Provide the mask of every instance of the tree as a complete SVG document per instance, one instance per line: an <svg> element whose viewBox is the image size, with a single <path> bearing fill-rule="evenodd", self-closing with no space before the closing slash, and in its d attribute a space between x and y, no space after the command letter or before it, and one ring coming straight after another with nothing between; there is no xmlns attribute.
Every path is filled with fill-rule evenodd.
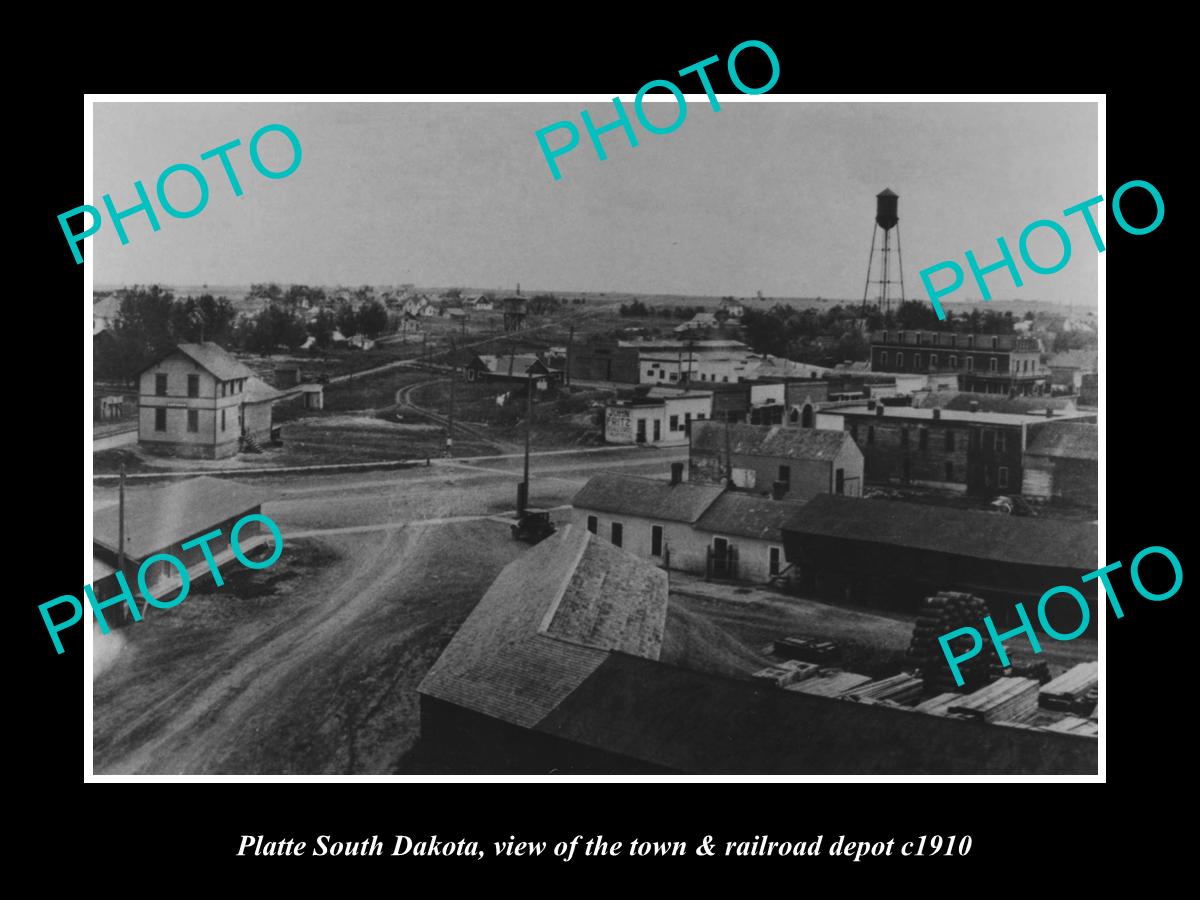
<svg viewBox="0 0 1200 900"><path fill-rule="evenodd" d="M318 314L312 325L311 332L318 346L326 349L332 342L332 335L336 325L334 313L327 309L322 309Z"/></svg>
<svg viewBox="0 0 1200 900"><path fill-rule="evenodd" d="M351 336L357 332L357 318L355 310L352 304L348 300L344 300L338 303L334 313L336 326L347 337Z"/></svg>
<svg viewBox="0 0 1200 900"><path fill-rule="evenodd" d="M371 299L361 305L356 314L356 325L359 332L372 338L383 332L386 328L388 323L387 309L377 300Z"/></svg>

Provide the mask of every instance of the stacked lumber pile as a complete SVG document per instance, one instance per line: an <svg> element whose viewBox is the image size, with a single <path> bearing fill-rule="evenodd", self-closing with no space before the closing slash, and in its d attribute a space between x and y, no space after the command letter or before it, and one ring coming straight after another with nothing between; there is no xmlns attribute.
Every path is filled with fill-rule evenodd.
<svg viewBox="0 0 1200 900"><path fill-rule="evenodd" d="M1098 726L1096 722L1081 717L1068 716L1057 722L1044 727L1047 731L1067 733L1092 737L1098 736Z"/></svg>
<svg viewBox="0 0 1200 900"><path fill-rule="evenodd" d="M908 655L929 692L942 692L959 690L945 655L938 640L940 636L963 627L971 627L983 632L982 619L989 614L986 602L970 593L942 591L925 599L914 629ZM984 635L984 646L978 655L960 664L960 672L964 682L961 691L975 690L1002 676L1003 670L988 638ZM964 635L950 641L950 651L957 656L966 652L974 645L971 635Z"/></svg>
<svg viewBox="0 0 1200 900"><path fill-rule="evenodd" d="M947 707L948 713L966 716L987 722L1006 721L1016 721L1036 714L1038 701L1038 683L1035 679L1006 677L998 680L966 696L961 696Z"/></svg>
<svg viewBox="0 0 1200 900"><path fill-rule="evenodd" d="M902 672L896 675L870 682L847 693L846 697L852 700L871 703L886 701L902 704L914 701L920 697L924 690L923 680L907 672Z"/></svg>
<svg viewBox="0 0 1200 900"><path fill-rule="evenodd" d="M782 688L815 676L821 668L816 664L797 660L788 660L777 666L773 666L757 671L753 676L770 682L776 686Z"/></svg>
<svg viewBox="0 0 1200 900"><path fill-rule="evenodd" d="M774 641L773 654L788 659L795 659L828 664L840 660L841 652L840 646L835 642L814 638L795 636L790 636Z"/></svg>
<svg viewBox="0 0 1200 900"><path fill-rule="evenodd" d="M833 669L822 669L815 677L809 678L801 682L788 685L785 689L819 696L837 697L870 681L870 676Z"/></svg>
<svg viewBox="0 0 1200 900"><path fill-rule="evenodd" d="M962 699L962 695L955 692L945 692L924 701L914 707L915 711L936 715L945 716L950 705Z"/></svg>
<svg viewBox="0 0 1200 900"><path fill-rule="evenodd" d="M1095 707L1098 681L1098 661L1092 661L1078 664L1042 687L1039 693L1039 703L1043 708L1056 710L1084 712Z"/></svg>

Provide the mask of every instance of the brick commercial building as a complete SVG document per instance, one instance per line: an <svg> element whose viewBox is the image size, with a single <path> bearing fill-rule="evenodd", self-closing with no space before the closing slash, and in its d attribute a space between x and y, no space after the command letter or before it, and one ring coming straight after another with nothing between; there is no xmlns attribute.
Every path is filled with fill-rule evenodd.
<svg viewBox="0 0 1200 900"><path fill-rule="evenodd" d="M875 372L916 373L956 373L960 390L996 394L1039 394L1048 391L1050 375L1041 365L1042 346L1037 338L1021 335L964 334L955 332L895 331L882 330L871 334L871 370Z"/></svg>
<svg viewBox="0 0 1200 900"><path fill-rule="evenodd" d="M272 426L272 404L282 395L254 375L252 371L217 344L206 342L202 344L181 344L139 372L139 444L160 453L193 458L224 458L238 453L243 437L258 442L269 440Z"/></svg>
<svg viewBox="0 0 1200 900"><path fill-rule="evenodd" d="M637 384L639 380L638 348L627 341L597 341L589 343L584 343L572 348L568 361L569 375L572 380L587 380Z"/></svg>
<svg viewBox="0 0 1200 900"><path fill-rule="evenodd" d="M850 435L840 430L807 429L777 426L759 426L706 422L693 425L689 459L689 480L694 483L724 485L728 480L737 487L760 494L806 500L819 493L833 493L860 496L864 470L863 456Z"/></svg>
<svg viewBox="0 0 1200 900"><path fill-rule="evenodd" d="M1031 432L1053 421L1044 415L997 413L887 406L869 401L866 407L842 408L821 413L819 425L830 428L840 423L864 454L866 483L911 485L985 496L1021 491L1025 449ZM1095 418L1081 414L1069 414L1078 419Z"/></svg>

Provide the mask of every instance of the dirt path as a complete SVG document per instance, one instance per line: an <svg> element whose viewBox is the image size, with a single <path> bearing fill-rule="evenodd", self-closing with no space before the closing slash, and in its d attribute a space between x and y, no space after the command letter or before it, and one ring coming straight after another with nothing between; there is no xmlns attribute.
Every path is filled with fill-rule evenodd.
<svg viewBox="0 0 1200 900"><path fill-rule="evenodd" d="M137 649L138 639L155 640L154 634L138 634L113 669L131 685L162 678L159 694L140 703L135 719L117 724L115 737L97 743L97 773L268 773L384 771L415 739L418 729L415 685L502 565L517 552L496 523L476 522L441 526L432 525L324 538L342 557L298 581L270 621L239 623L219 636L219 645L190 654L174 671L158 671ZM468 573L445 572L447 549L463 537L462 529L470 530L469 539L494 541L494 563ZM105 715L126 710L107 710L98 703L95 714L99 733ZM120 705L138 701L121 694L113 702Z"/></svg>

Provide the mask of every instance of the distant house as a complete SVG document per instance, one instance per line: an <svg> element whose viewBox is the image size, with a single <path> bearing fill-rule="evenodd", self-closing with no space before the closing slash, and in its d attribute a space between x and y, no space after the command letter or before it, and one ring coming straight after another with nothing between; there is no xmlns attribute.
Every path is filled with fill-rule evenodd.
<svg viewBox="0 0 1200 900"><path fill-rule="evenodd" d="M678 333L702 329L719 327L720 323L713 313L696 313L692 319L676 327L674 331Z"/></svg>
<svg viewBox="0 0 1200 900"><path fill-rule="evenodd" d="M1096 351L1069 351L1052 355L1046 364L1050 372L1051 389L1057 392L1073 394L1078 392L1082 385L1083 374L1096 373L1098 359Z"/></svg>
<svg viewBox="0 0 1200 900"><path fill-rule="evenodd" d="M744 308L741 302L732 298L722 299L719 309L728 319L735 320L740 320L744 315Z"/></svg>
<svg viewBox="0 0 1200 900"><path fill-rule="evenodd" d="M260 379L247 367L214 342L199 344L181 344L137 373L139 388L139 444L158 452L185 457L222 458L238 453L240 439L248 437L255 441L269 438L271 429L271 404L282 395Z"/></svg>
<svg viewBox="0 0 1200 900"><path fill-rule="evenodd" d="M441 310L441 314L443 318L462 319L467 318L467 311L460 307L446 307Z"/></svg>
<svg viewBox="0 0 1200 900"><path fill-rule="evenodd" d="M265 494L246 485L207 476L127 493L125 504L124 523L124 579L134 593L138 593L137 575L142 562L152 556L166 552L182 560L188 568L189 580L196 580L211 572L200 545L183 551L181 544L220 528L221 534L207 543L219 570L235 559L230 544L230 530L243 516L260 513ZM120 508L115 504L95 513L93 533L93 589L98 601L118 596L122 592L115 574L120 560ZM146 569L146 584L157 598L171 598L179 588L179 572L172 564L159 560ZM239 529L238 545L245 554L273 541L263 522L253 521ZM110 627L130 620L126 605L112 606L105 616Z"/></svg>
<svg viewBox="0 0 1200 900"><path fill-rule="evenodd" d="M549 383L560 381L562 377L562 370L551 367L537 356L532 354L500 355L477 355L471 358L464 367L464 378L469 381L492 382L526 382L531 376L536 382Z"/></svg>
<svg viewBox="0 0 1200 900"><path fill-rule="evenodd" d="M474 308L479 311L489 311L494 310L495 306L493 300L486 296L480 296L474 304Z"/></svg>
<svg viewBox="0 0 1200 900"><path fill-rule="evenodd" d="M850 435L843 431L720 423L714 421L695 424L692 430L689 459L689 479L695 483L718 484L732 483L736 487L762 494L807 500L821 492L860 497L863 479L863 456Z"/></svg>
<svg viewBox="0 0 1200 900"><path fill-rule="evenodd" d="M361 350L369 350L375 347L376 342L362 334L357 334L346 340L347 346Z"/></svg>
<svg viewBox="0 0 1200 900"><path fill-rule="evenodd" d="M615 444L674 445L686 444L693 422L711 418L713 394L709 391L680 391L667 388L652 388L646 396L637 399L612 401L605 408L604 441Z"/></svg>
<svg viewBox="0 0 1200 900"><path fill-rule="evenodd" d="M1047 422L1032 433L1025 450L1022 487L1022 495L1033 498L1062 501L1095 511L1098 504L1098 425L1071 421Z"/></svg>

